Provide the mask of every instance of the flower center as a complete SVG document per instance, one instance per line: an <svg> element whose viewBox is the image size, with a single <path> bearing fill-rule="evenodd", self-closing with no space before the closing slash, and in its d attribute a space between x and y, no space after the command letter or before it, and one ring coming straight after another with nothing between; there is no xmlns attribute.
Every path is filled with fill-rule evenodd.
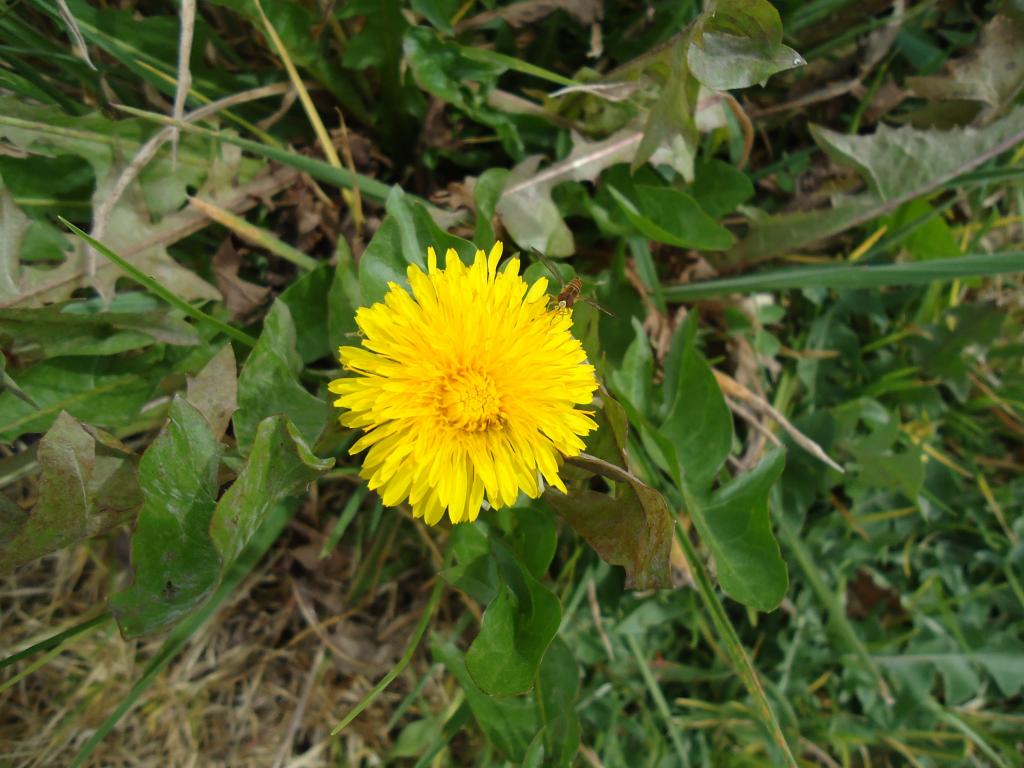
<svg viewBox="0 0 1024 768"><path fill-rule="evenodd" d="M486 373L475 370L463 370L452 373L442 382L439 395L439 407L442 416L450 426L466 431L482 431L503 424L505 419L499 393L491 377Z"/></svg>

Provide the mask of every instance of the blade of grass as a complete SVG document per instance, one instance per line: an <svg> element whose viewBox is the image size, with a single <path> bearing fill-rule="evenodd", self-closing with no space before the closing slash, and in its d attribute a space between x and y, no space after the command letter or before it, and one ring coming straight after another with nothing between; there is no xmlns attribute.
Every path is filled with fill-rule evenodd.
<svg viewBox="0 0 1024 768"><path fill-rule="evenodd" d="M363 500L369 492L366 485L360 484L348 500L335 525L325 540L319 555L320 559L325 559L336 547L354 518Z"/></svg>
<svg viewBox="0 0 1024 768"><path fill-rule="evenodd" d="M804 545L798 533L783 513L774 516L779 537L783 544L788 547L797 563L803 571L809 585L828 613L832 629L850 653L854 655L872 678L883 700L890 706L895 702L888 685L881 672L847 618L845 610L834 593L827 586L824 578L816 566L813 557ZM772 504L777 510L779 505Z"/></svg>
<svg viewBox="0 0 1024 768"><path fill-rule="evenodd" d="M191 205L202 212L211 219L231 230L240 237L258 247L265 249L305 271L310 271L319 267L319 262L306 254L282 241L266 230L251 224L247 220L203 199L193 197L188 199Z"/></svg>
<svg viewBox="0 0 1024 768"><path fill-rule="evenodd" d="M48 651L60 646L65 641L111 619L112 615L108 610L104 612L58 633L8 657L0 660L0 670L39 652Z"/></svg>
<svg viewBox="0 0 1024 768"><path fill-rule="evenodd" d="M813 287L844 288L869 288L925 284L931 282L958 278L1005 274L1024 271L1024 251L1006 251L993 254L980 254L944 259L872 266L814 266L770 271L730 278L680 285L664 286L664 298L669 301L688 301L735 293L745 293Z"/></svg>
<svg viewBox="0 0 1024 768"><path fill-rule="evenodd" d="M634 657L649 693L654 701L657 709L664 721L674 748L682 767L689 768L689 755L681 736L673 721L671 711L658 683L651 672L634 635L626 633L625 637L631 652Z"/></svg>
<svg viewBox="0 0 1024 768"><path fill-rule="evenodd" d="M326 129L292 60L283 41L272 24L266 16L259 0L253 0L267 35L271 40L287 71L289 77L297 93L303 108L330 165L337 169L342 167L341 161ZM356 222L357 229L361 229L362 221L362 214L356 194L347 189L342 189L342 195ZM358 192L358 185L352 188ZM353 171L351 164L348 170Z"/></svg>
<svg viewBox="0 0 1024 768"><path fill-rule="evenodd" d="M928 697L927 705L935 713L938 718L964 735L969 741L974 743L993 763L998 768L1008 768L1007 764L995 750L981 735L962 719L941 706L934 698Z"/></svg>
<svg viewBox="0 0 1024 768"><path fill-rule="evenodd" d="M82 747L69 767L78 768L86 763L95 749L127 712L133 708L142 694L185 646L193 635L209 620L272 545L291 517L292 508L279 503L270 513L253 538L237 559L228 569L220 586L208 602L186 618L172 630L158 652L149 662L143 674L114 711L110 714Z"/></svg>
<svg viewBox="0 0 1024 768"><path fill-rule="evenodd" d="M790 768L799 768L781 726L772 709L753 663L744 648L716 593L708 570L687 535L677 523L675 530L694 581L700 599L709 615L732 665L753 699L759 718L768 729L773 741L778 747L785 763Z"/></svg>
<svg viewBox="0 0 1024 768"><path fill-rule="evenodd" d="M226 109L221 112L224 118L230 120L267 144L280 147L281 145L273 136L230 110ZM177 78L161 71L144 62L139 61L139 65L173 87L177 87ZM215 103L222 103L232 99L232 96L224 97L215 102L197 90L191 89L188 95L205 106ZM285 85L290 87L290 83L281 82L262 87L268 89L278 86Z"/></svg>
<svg viewBox="0 0 1024 768"><path fill-rule="evenodd" d="M255 345L256 339L242 331L204 312L185 301L151 277L140 271L136 267L104 245L62 217L57 217L63 224L92 247L120 268L130 277L155 295L177 308L187 315L216 328L233 339L251 347Z"/></svg>
<svg viewBox="0 0 1024 768"><path fill-rule="evenodd" d="M294 153L282 148L271 146L218 131L214 131L182 122L179 126L183 131L196 133L220 141L232 144L252 153L278 162L310 175L318 180L343 188L358 187L363 194L376 201L383 203L390 191L390 186L372 178L359 174L354 174L344 168L335 168L326 162ZM176 125L173 119L161 114L117 104L117 108L131 115L167 125ZM407 193L408 197L433 208L428 201Z"/></svg>
<svg viewBox="0 0 1024 768"><path fill-rule="evenodd" d="M495 51L469 46L460 46L460 51L466 58L485 63L503 66L518 72L536 77L562 86L573 87L583 85L578 81L561 75L541 67Z"/></svg>
<svg viewBox="0 0 1024 768"><path fill-rule="evenodd" d="M350 710L346 716L333 728L330 735L335 736L343 730L360 714L391 684L410 662L432 619L444 590L445 584L444 580L439 577L435 577L435 583L426 606L401 658L366 696ZM445 559L443 570L451 565L453 549L449 549Z"/></svg>

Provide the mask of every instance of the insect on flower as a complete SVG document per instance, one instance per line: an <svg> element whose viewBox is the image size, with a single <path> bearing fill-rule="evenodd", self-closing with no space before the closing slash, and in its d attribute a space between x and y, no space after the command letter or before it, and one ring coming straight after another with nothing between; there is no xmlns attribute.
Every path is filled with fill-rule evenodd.
<svg viewBox="0 0 1024 768"><path fill-rule="evenodd" d="M609 316L614 317L612 313L590 298L582 296L583 282L578 276L574 276L566 283L545 256L538 251L532 249L532 252L558 280L562 283L562 287L557 295L549 299L548 307L559 314L567 313L576 302L586 303Z"/></svg>

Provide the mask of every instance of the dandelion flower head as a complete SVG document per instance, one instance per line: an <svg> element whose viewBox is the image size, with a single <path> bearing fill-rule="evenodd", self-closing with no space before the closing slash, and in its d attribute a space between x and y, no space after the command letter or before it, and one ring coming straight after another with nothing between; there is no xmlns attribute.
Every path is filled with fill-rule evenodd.
<svg viewBox="0 0 1024 768"><path fill-rule="evenodd" d="M452 522L473 521L485 498L494 509L514 505L520 490L535 498L542 492L539 480L566 492L558 473L562 458L578 455L584 448L582 437L597 427L589 413L576 407L590 404L598 382L580 342L571 334L572 310L551 308L544 277L528 286L519 273L519 259L510 258L499 272L500 242L487 255L479 250L471 267L463 264L454 250L447 251L444 268L438 268L436 254L430 248L426 274L415 264L406 270L411 292L392 282L382 302L357 310L356 321L363 337L360 346L342 346L339 351L342 364L353 375L330 382L336 406L347 410L339 417L343 425L365 431L349 453L367 450L360 473L391 507L408 500L414 514L433 526L447 512Z"/></svg>

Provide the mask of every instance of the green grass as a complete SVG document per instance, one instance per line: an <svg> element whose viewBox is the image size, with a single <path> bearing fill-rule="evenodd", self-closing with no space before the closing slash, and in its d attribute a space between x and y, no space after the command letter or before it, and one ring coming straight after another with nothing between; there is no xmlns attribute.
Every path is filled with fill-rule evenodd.
<svg viewBox="0 0 1024 768"><path fill-rule="evenodd" d="M332 4L271 2L198 4L188 73L179 64L179 4L67 4L96 68L83 61L57 6L33 0L0 5L0 479L0 765L108 765L125 759L283 765L301 756L322 765L885 766L1020 765L1024 724L1024 316L1024 108L1020 75L1001 68L1024 43L1018 3L992 3L987 12L925 1L872 14L848 0L719 2L713 18L691 2L607 0L596 17L587 5L398 0ZM587 456L562 469L573 492L483 513L477 525L428 527L367 491L325 385L338 374L337 346L361 343L354 316L435 247L466 255L501 238L532 280L551 274L530 251L544 251L585 286L573 325L604 385ZM529 690L478 665L498 652L530 661ZM190 83L183 122L170 116L179 82Z"/></svg>

